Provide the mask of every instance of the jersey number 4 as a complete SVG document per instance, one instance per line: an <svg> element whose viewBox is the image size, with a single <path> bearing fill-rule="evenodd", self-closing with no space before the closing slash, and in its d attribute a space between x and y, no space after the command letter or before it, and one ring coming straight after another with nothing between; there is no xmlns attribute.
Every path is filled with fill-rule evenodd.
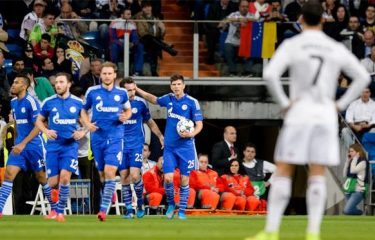
<svg viewBox="0 0 375 240"><path fill-rule="evenodd" d="M322 66L323 66L324 60L321 56L313 55L309 56L313 59L318 61L319 63L317 70L314 76L312 84L314 85L316 84L319 77Z"/></svg>

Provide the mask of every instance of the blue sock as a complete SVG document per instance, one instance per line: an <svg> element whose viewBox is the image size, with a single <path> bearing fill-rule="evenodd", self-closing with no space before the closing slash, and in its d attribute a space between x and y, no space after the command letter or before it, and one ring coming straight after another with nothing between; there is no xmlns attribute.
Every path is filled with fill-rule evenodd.
<svg viewBox="0 0 375 240"><path fill-rule="evenodd" d="M106 213L109 206L111 202L112 197L115 190L116 183L114 179L112 180L106 180L101 201L100 210L101 212L105 212Z"/></svg>
<svg viewBox="0 0 375 240"><path fill-rule="evenodd" d="M132 204L132 193L131 188L129 184L125 184L127 185L122 185L122 191L123 201L126 207L131 206Z"/></svg>
<svg viewBox="0 0 375 240"><path fill-rule="evenodd" d="M184 213L185 213L185 212L187 205L189 194L189 189L190 191L189 185L185 185L187 186L181 186L180 189L180 199L179 208L179 212Z"/></svg>
<svg viewBox="0 0 375 240"><path fill-rule="evenodd" d="M167 200L168 205L175 205L174 198L174 186L173 182L171 183L164 183L164 187L166 192Z"/></svg>
<svg viewBox="0 0 375 240"><path fill-rule="evenodd" d="M4 181L1 188L0 189L0 213L4 212L3 211L3 209L7 199L9 196L12 190L13 184L13 182L8 181Z"/></svg>
<svg viewBox="0 0 375 240"><path fill-rule="evenodd" d="M138 181L139 182L134 183L134 188L136 193L137 199L137 206L138 208L142 207L143 203L143 195L144 185L142 179Z"/></svg>
<svg viewBox="0 0 375 240"><path fill-rule="evenodd" d="M51 196L52 189L47 183L41 187L43 187L43 192L45 196L48 200L50 204L51 208L51 210L52 210L56 211L57 209L57 203L53 202Z"/></svg>
<svg viewBox="0 0 375 240"><path fill-rule="evenodd" d="M60 184L59 191L59 200L57 209L57 213L59 214L63 214L64 212L65 206L66 208L67 201L69 197L70 189L70 184L65 184L67 185Z"/></svg>

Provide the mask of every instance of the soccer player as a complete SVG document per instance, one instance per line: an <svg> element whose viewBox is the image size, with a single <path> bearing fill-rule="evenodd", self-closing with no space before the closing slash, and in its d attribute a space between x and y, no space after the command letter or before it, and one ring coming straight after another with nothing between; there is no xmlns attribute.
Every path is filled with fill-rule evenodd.
<svg viewBox="0 0 375 240"><path fill-rule="evenodd" d="M44 142L40 134L40 130L34 125L38 115L40 108L37 100L30 96L27 92L27 90L30 85L30 80L26 75L20 74L15 78L10 90L11 94L17 96L11 100L11 109L15 123L17 134L14 147L8 158L3 184L0 190L0 219L2 216L2 212L6 201L11 192L13 186L13 182L16 176L21 170L25 171L29 169L33 170L39 183L42 185L44 194L47 198L52 207L54 204L51 198L51 189L47 183L47 179L45 174L44 155Z"/></svg>
<svg viewBox="0 0 375 240"><path fill-rule="evenodd" d="M307 194L308 224L306 236L307 240L320 240L320 227L324 211L327 192L324 174L327 166L337 165L339 161L338 127L337 110L342 111L352 100L356 98L370 81L369 76L356 58L341 44L326 36L321 30L323 21L322 16L323 10L318 1L309 0L302 8L301 22L303 26L303 33L283 42L264 71L264 77L268 84L269 90L286 114L283 128L279 136L275 152L275 159L277 166L276 172L272 183L268 200L268 212L265 229L254 237L247 239L260 240L277 240L282 216L290 198L291 192L291 177L295 169L294 165L302 165L309 164L309 172ZM344 95L335 102L334 99L337 86L337 80L341 71L354 80ZM290 78L289 97L284 93L280 79L285 70L289 69Z"/></svg>
<svg viewBox="0 0 375 240"><path fill-rule="evenodd" d="M179 168L181 173L180 190L180 199L178 217L183 220L186 219L185 212L189 194L189 173L196 168L196 164L197 158L195 148L194 137L203 129L203 118L198 101L194 98L184 93L185 85L183 76L177 74L170 77L170 85L172 92L161 97L157 97L137 87L137 92L144 98L151 103L156 104L167 108L167 117L165 135L165 144L163 156L164 160L163 167L165 187L167 198L168 208L166 213L167 219L173 219L175 212L174 190L173 177L175 168ZM195 122L195 127L193 132L185 131L179 134L176 129L177 123L182 119L188 119Z"/></svg>
<svg viewBox="0 0 375 240"><path fill-rule="evenodd" d="M129 219L133 219L132 198L132 193L130 185L131 181L134 185L134 189L137 197L137 217L142 218L145 213L142 207L143 205L143 192L144 186L141 175L141 171L143 160L143 145L145 140L143 124L145 122L151 130L159 139L162 146L164 145L164 138L157 125L153 119L151 118L147 102L142 98L135 96L136 90L136 85L133 79L127 78L120 82L120 87L127 89L132 111L132 117L124 122L124 149L122 162L119 168L121 178L123 199L127 210L127 212L123 218Z"/></svg>
<svg viewBox="0 0 375 240"><path fill-rule="evenodd" d="M104 186L101 202L100 210L97 216L100 221L105 221L107 210L111 201L112 196L115 190L115 178L118 167L121 163L123 155L123 144L124 132L123 123L131 117L132 113L127 91L114 85L116 77L117 68L115 64L110 62L106 62L102 64L100 76L103 84L91 87L87 90L84 103L84 111L92 110L92 119L88 129L92 132L91 139L91 146L97 168L99 172L100 178Z"/></svg>
<svg viewBox="0 0 375 240"><path fill-rule="evenodd" d="M47 218L54 219L60 222L65 222L64 209L69 198L70 186L70 180L72 173L78 175L78 140L85 136L86 131L82 130L77 130L79 118L84 125L88 122L88 117L82 109L84 104L81 99L75 96L70 93L70 88L72 84L72 78L70 74L66 73L57 73L55 88L57 94L45 99L42 104L41 110L36 122L36 126L45 134L48 139L46 146L47 153L46 156L46 166L49 185L54 188L59 184L59 201L57 206L51 205L51 211ZM49 123L47 128L45 122Z"/></svg>

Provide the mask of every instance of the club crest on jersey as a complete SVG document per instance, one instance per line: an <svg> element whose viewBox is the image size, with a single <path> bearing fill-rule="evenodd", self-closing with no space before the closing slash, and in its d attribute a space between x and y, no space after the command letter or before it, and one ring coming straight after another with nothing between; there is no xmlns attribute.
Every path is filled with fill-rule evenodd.
<svg viewBox="0 0 375 240"><path fill-rule="evenodd" d="M77 111L76 107L72 106L72 108L71 106L69 110L71 113L75 113Z"/></svg>
<svg viewBox="0 0 375 240"><path fill-rule="evenodd" d="M22 107L21 110L22 113L25 113L26 111L25 107Z"/></svg>
<svg viewBox="0 0 375 240"><path fill-rule="evenodd" d="M120 96L119 95L115 95L114 98L114 99L116 102L120 101Z"/></svg>
<svg viewBox="0 0 375 240"><path fill-rule="evenodd" d="M138 110L137 108L132 108L132 113L135 114L139 111Z"/></svg>
<svg viewBox="0 0 375 240"><path fill-rule="evenodd" d="M187 110L188 106L185 104L182 105L182 110Z"/></svg>

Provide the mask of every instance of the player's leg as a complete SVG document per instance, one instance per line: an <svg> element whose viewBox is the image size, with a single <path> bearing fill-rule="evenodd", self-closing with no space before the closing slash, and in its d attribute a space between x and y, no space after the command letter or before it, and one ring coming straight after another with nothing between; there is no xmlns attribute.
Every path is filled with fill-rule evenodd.
<svg viewBox="0 0 375 240"><path fill-rule="evenodd" d="M173 180L174 172L176 165L176 159L173 153L173 149L171 149L167 147L166 146L163 153L164 163L163 161L164 182L164 186L166 194L166 199L168 206L166 213L166 215L168 219L172 219L174 216L174 212L176 204L175 205L174 196L174 187Z"/></svg>
<svg viewBox="0 0 375 240"><path fill-rule="evenodd" d="M143 160L143 146L142 146L137 149L132 150L132 156L130 162L130 171L131 181L132 181L134 185L134 189L137 197L137 215L138 219L143 217L145 213L143 207L144 202L143 195L144 185L142 180L141 171L142 164Z"/></svg>
<svg viewBox="0 0 375 240"><path fill-rule="evenodd" d="M231 210L233 209L236 198L236 197L233 193L227 192L223 192L221 195L220 199L221 203L221 209L224 210Z"/></svg>
<svg viewBox="0 0 375 240"><path fill-rule="evenodd" d="M211 209L214 210L216 209L220 200L220 195L217 193L213 191L211 191L211 198L210 196L211 204Z"/></svg>
<svg viewBox="0 0 375 240"><path fill-rule="evenodd" d="M150 209L150 215L151 213L151 209L156 215L156 212L162 201L163 197L163 195L157 192L153 192L149 194L145 197L147 198Z"/></svg>
<svg viewBox="0 0 375 240"><path fill-rule="evenodd" d="M236 196L236 198L233 209L241 211L244 211L245 209L246 204L246 200L245 196Z"/></svg>
<svg viewBox="0 0 375 240"><path fill-rule="evenodd" d="M246 198L246 205L245 210L250 211L256 211L258 208L260 204L260 200L256 197L254 196L250 196Z"/></svg>
<svg viewBox="0 0 375 240"><path fill-rule="evenodd" d="M21 168L21 167L13 165L10 165L8 164L5 171L4 180L3 184L0 189L0 218L1 218L4 206L5 206L6 201L11 193L13 186L13 182L18 173L20 172Z"/></svg>
<svg viewBox="0 0 375 240"><path fill-rule="evenodd" d="M198 191L198 199L200 202L200 204L201 208L206 209L210 209L212 208L211 199L211 193L212 191L208 189L203 189Z"/></svg>
<svg viewBox="0 0 375 240"><path fill-rule="evenodd" d="M60 172L59 185L59 200L57 210L58 215L56 219L56 220L60 222L64 222L65 221L64 216L64 210L67 204L68 198L69 200L70 186L70 181L72 173L71 171L64 169L63 168ZM78 167L78 161L76 158L77 164Z"/></svg>
<svg viewBox="0 0 375 240"><path fill-rule="evenodd" d="M132 204L132 196L131 183L130 172L129 167L130 169L130 163L129 152L128 150L124 150L123 154L123 158L121 163L119 167L120 176L120 180L122 185L122 196L124 204L125 204L126 210L124 217L126 219L131 219L135 216L134 215Z"/></svg>
<svg viewBox="0 0 375 240"><path fill-rule="evenodd" d="M187 208L194 208L194 206L196 198L196 193L195 189L191 188L189 190L189 195L187 204Z"/></svg>

